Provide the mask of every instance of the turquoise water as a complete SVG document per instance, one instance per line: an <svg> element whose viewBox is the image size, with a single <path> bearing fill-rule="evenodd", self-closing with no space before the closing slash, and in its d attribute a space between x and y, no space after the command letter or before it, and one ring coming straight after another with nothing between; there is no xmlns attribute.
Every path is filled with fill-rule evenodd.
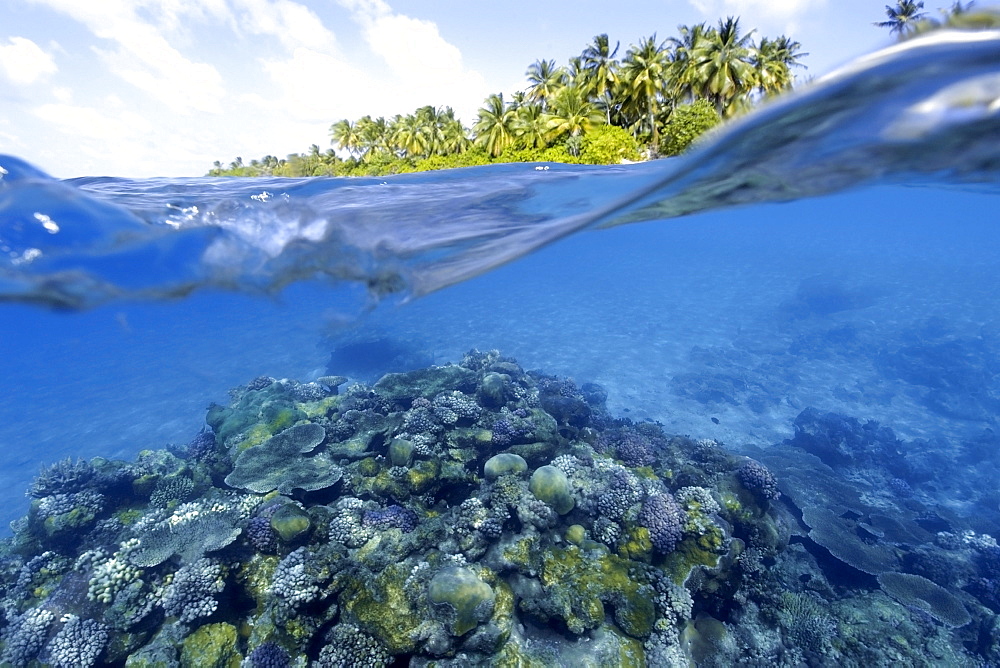
<svg viewBox="0 0 1000 668"><path fill-rule="evenodd" d="M814 584L838 632L799 631L820 645L801 654L808 665L822 665L849 645L843 606L871 611L870 592L890 592L923 630L951 648L928 663L962 665L1000 660L992 633L998 605L1000 510L997 416L1000 411L1000 240L996 187L1000 153L1000 35L990 32L940 37L874 56L736 124L685 158L608 168L518 165L375 179L50 179L14 157L0 157L0 296L0 375L7 389L0 407L0 484L4 525L28 512L23 492L40 468L67 457L133 459L141 450L184 446L203 428L209 403L228 404L227 391L261 375L307 382L332 373L370 384L387 372L458 362L469 349L500 350L526 368L604 387L610 415L661 424L666 433L713 440L767 464L780 484L795 557ZM895 574L925 577L950 592L972 622L901 595ZM743 614L696 595L696 611L738 627ZM858 437L867 419L894 430L892 435ZM841 417L816 424L802 417L809 408ZM705 665L716 665L690 638L685 650ZM828 429L829 442L803 437Z"/></svg>

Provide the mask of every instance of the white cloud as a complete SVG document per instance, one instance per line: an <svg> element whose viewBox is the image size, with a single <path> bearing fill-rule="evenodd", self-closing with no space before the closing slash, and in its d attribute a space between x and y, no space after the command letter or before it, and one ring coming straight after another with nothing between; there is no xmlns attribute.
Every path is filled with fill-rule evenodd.
<svg viewBox="0 0 1000 668"><path fill-rule="evenodd" d="M388 67L393 77L393 99L412 108L428 104L453 106L458 114L468 123L481 102L490 91L483 76L474 70L465 67L460 50L442 37L435 23L395 13L383 0L339 0L340 4L352 11L354 19L362 26L367 45Z"/></svg>
<svg viewBox="0 0 1000 668"><path fill-rule="evenodd" d="M740 24L748 30L756 26L767 32L781 31L787 34L794 31L800 22L816 12L826 4L826 0L783 0L779 2L775 0L689 0L689 4L694 7L706 17L723 17L730 16L741 17Z"/></svg>
<svg viewBox="0 0 1000 668"><path fill-rule="evenodd" d="M12 83L20 85L28 85L56 72L57 67L51 55L42 50L37 44L29 39L14 36L8 39L8 44L0 46L0 68Z"/></svg>
<svg viewBox="0 0 1000 668"><path fill-rule="evenodd" d="M220 74L212 65L192 61L179 52L157 26L140 18L136 12L137 4L126 0L89 0L83 3L76 0L37 0L56 10L63 12L86 26L94 35L117 45L115 50L96 49L114 73L179 114L193 111L222 112L222 99L225 95ZM180 10L182 3L175 3L174 9Z"/></svg>
<svg viewBox="0 0 1000 668"><path fill-rule="evenodd" d="M369 78L337 56L306 48L297 48L289 59L261 60L261 67L271 78L254 97L258 104L301 121L332 123L334 115L342 116L356 113L371 102L371 96L376 93Z"/></svg>
<svg viewBox="0 0 1000 668"><path fill-rule="evenodd" d="M49 171L61 177L91 175L151 176L177 174L196 174L207 169L212 160L211 146L220 139L215 131L191 124L181 117L147 119L127 109L112 96L105 97L98 106L55 103L39 105L30 109L30 114L44 122L54 140L41 149L33 141L35 154L49 162ZM72 146L71 154L55 147Z"/></svg>
<svg viewBox="0 0 1000 668"><path fill-rule="evenodd" d="M306 6L289 0L235 0L234 5L243 11L239 21L241 28L250 34L275 36L289 52L302 48L324 51L332 50L335 42L334 35L323 24L320 18Z"/></svg>
<svg viewBox="0 0 1000 668"><path fill-rule="evenodd" d="M129 139L148 133L154 129L147 120L133 113L123 112L117 116L110 115L105 111L90 107L60 103L51 103L38 106L34 110L35 115L50 124L63 133L76 137L99 140L103 142L112 142L117 146L125 143Z"/></svg>

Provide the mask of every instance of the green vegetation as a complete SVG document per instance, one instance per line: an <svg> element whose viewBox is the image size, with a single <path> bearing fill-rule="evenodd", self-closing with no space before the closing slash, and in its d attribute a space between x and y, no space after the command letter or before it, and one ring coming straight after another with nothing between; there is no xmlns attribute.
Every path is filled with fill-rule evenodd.
<svg viewBox="0 0 1000 668"><path fill-rule="evenodd" d="M564 67L553 60L537 60L527 68L528 88L507 98L500 92L487 97L470 129L465 127L449 107L424 106L405 116L337 120L330 128L332 148L324 152L314 143L307 154L290 154L285 160L270 156L244 164L240 157L225 167L217 160L209 176L370 176L482 165L501 162L556 162L606 164L675 154L685 150L700 132L722 120L748 110L755 102L791 88L794 67L800 66L801 44L787 37L753 39L755 30L743 31L738 18L729 17L712 26L707 23L678 27L678 35L661 41L653 34L630 46L618 61L619 43L612 45L606 33L598 36Z"/></svg>
<svg viewBox="0 0 1000 668"><path fill-rule="evenodd" d="M679 107L673 112L665 127L665 136L660 145L660 153L667 156L673 156L684 152L697 139L708 130L720 123L722 119L712 104L706 99L700 99L690 104Z"/></svg>

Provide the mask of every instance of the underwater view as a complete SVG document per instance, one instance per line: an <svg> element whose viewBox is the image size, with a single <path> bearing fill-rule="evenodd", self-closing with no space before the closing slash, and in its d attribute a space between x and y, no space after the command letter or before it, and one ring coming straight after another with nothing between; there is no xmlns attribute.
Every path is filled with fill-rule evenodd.
<svg viewBox="0 0 1000 668"><path fill-rule="evenodd" d="M19 157L0 155L0 374L6 389L0 407L0 666L116 666L1000 666L1000 188L1000 31L936 32L869 55L727 125L684 156L624 165L513 164L367 178L51 178Z"/></svg>

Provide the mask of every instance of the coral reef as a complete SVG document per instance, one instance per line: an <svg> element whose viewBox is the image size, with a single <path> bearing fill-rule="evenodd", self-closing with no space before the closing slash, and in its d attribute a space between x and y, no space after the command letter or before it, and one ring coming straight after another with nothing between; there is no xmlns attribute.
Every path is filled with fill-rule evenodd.
<svg viewBox="0 0 1000 668"><path fill-rule="evenodd" d="M989 535L923 508L912 459L889 451L899 444L889 429L832 414L804 411L790 443L746 457L728 452L719 442L667 435L659 425L614 418L607 412L603 388L527 371L495 351L472 351L458 363L387 374L370 386L331 376L311 384L262 376L231 392L231 405L209 407L206 429L177 452L144 450L134 462L64 460L42 471L30 489L32 508L0 550L0 663L13 666L200 665L287 668L294 666L620 665L624 666L821 665L910 665L935 656L934 665L974 665L1000 659L1000 631L991 631L1000 602L1000 549ZM864 493L830 467L872 465L887 465L883 496Z"/></svg>

